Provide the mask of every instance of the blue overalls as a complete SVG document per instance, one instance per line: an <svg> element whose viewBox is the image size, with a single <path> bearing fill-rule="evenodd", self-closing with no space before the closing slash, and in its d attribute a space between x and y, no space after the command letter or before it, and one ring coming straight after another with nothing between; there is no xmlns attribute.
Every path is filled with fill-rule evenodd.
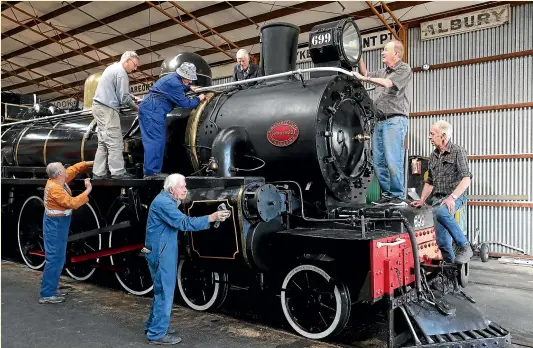
<svg viewBox="0 0 533 348"><path fill-rule="evenodd" d="M145 254L148 263L154 286L154 297L148 319L145 325L148 340L156 340L165 336L169 326L176 281L178 250L177 234L178 230L187 231L196 231L209 229L210 225L208 216L198 217L188 217L177 208L180 203L168 191L163 191L151 202L147 224L145 247L152 252Z"/></svg>
<svg viewBox="0 0 533 348"><path fill-rule="evenodd" d="M191 88L183 84L181 77L175 73L164 76L157 80L139 106L139 121L144 151L144 174L149 175L161 173L166 141L166 115L174 109L175 105L184 108L194 108L198 106L200 102L199 97L189 98L184 94Z"/></svg>
<svg viewBox="0 0 533 348"><path fill-rule="evenodd" d="M64 264L65 266L67 242L73 209L77 209L88 202L88 195L84 193L72 198L72 193L68 185L78 174L86 171L88 167L86 162L81 162L69 167L66 171L65 183L61 184L54 179L49 179L46 184L43 199L45 210L43 218L43 231L45 254L45 265L41 285L40 294L41 298L56 296L56 291Z"/></svg>
<svg viewBox="0 0 533 348"><path fill-rule="evenodd" d="M48 216L45 212L43 219L43 230L45 253L45 264L41 286L40 295L41 298L56 296L56 291L59 281L66 259L66 252L67 242L72 215L64 216Z"/></svg>

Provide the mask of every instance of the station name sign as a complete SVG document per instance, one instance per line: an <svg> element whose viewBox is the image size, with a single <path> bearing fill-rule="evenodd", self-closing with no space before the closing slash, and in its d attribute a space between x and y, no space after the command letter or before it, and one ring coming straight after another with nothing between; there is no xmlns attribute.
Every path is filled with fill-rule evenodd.
<svg viewBox="0 0 533 348"><path fill-rule="evenodd" d="M148 93L149 89L153 86L153 81L152 83L146 84L139 84L131 85L130 88L130 93L136 95L140 94L144 94Z"/></svg>
<svg viewBox="0 0 533 348"><path fill-rule="evenodd" d="M420 24L421 28L421 40L427 40L474 31L502 25L510 21L510 4L499 6L471 12L460 15L454 16L432 21L424 22Z"/></svg>
<svg viewBox="0 0 533 348"><path fill-rule="evenodd" d="M391 32L387 30L363 35L362 34L363 51L367 51L379 49L384 47L387 42L392 41L393 37ZM297 63L303 62L312 60L311 59L308 46L303 48L298 49L297 54Z"/></svg>

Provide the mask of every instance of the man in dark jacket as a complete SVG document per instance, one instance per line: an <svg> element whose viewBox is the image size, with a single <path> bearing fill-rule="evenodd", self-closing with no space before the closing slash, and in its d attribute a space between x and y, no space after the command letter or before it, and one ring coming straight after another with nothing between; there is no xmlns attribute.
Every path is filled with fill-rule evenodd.
<svg viewBox="0 0 533 348"><path fill-rule="evenodd" d="M233 81L239 81L251 79L263 76L258 65L251 63L250 60L249 53L244 49L240 49L237 53L237 63L234 67L233 76ZM259 82L251 82L246 84L241 85L239 86L245 87L249 87L257 84Z"/></svg>
<svg viewBox="0 0 533 348"><path fill-rule="evenodd" d="M173 110L176 105L183 108L196 108L205 98L204 94L189 99L184 93L197 88L189 86L192 81L197 80L196 67L191 63L185 62L176 69L176 73L167 74L161 78L153 85L148 94L143 100L139 107L139 120L144 151L144 179L151 179L163 178L168 175L161 173L166 142L166 115Z"/></svg>

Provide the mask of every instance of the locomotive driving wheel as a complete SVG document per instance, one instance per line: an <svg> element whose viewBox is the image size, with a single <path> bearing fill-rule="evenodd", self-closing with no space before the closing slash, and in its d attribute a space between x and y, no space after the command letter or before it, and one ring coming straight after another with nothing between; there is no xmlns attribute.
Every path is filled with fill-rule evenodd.
<svg viewBox="0 0 533 348"><path fill-rule="evenodd" d="M99 259L90 259L82 262L68 263L71 256L80 256L101 250L101 235L97 235L69 242L67 245L67 266L66 271L74 280L83 281L89 279L95 271L93 264L99 262ZM73 211L69 232L69 237L89 230L100 228L99 218L93 206L90 202Z"/></svg>
<svg viewBox="0 0 533 348"><path fill-rule="evenodd" d="M183 299L188 306L198 311L206 311L212 308L219 308L225 302L229 288L228 277L227 273L210 272L199 267L192 262L187 260L181 260L178 265L177 278L179 291Z"/></svg>
<svg viewBox="0 0 533 348"><path fill-rule="evenodd" d="M153 290L153 284L147 261L142 253L138 250L126 252L110 256L111 265L121 270L115 272L115 276L122 287L131 294L142 296ZM109 248L118 248L141 243L144 243L144 233L135 233L135 231L127 232L116 232L116 236L113 240L113 232L110 232L109 239ZM112 224L115 224L129 220L129 213L126 205L122 205L118 210L113 219Z"/></svg>
<svg viewBox="0 0 533 348"><path fill-rule="evenodd" d="M31 196L26 199L21 208L18 220L18 243L20 252L23 259L27 266L33 269L37 270L43 267L45 263L45 253L43 233L43 224L44 204L42 198L35 196Z"/></svg>
<svg viewBox="0 0 533 348"><path fill-rule="evenodd" d="M283 312L288 322L294 330L306 338L315 339L321 339L338 334L343 330L347 323L350 315L351 305L350 295L348 289L342 282L334 281L330 275L323 269L314 265L304 264L293 268L287 275L282 283L281 302Z"/></svg>

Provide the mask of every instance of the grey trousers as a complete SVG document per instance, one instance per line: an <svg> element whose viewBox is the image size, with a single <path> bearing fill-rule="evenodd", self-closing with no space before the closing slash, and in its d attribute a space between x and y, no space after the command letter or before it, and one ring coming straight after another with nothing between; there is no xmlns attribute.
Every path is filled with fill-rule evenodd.
<svg viewBox="0 0 533 348"><path fill-rule="evenodd" d="M106 176L108 166L111 176L125 174L123 152L124 146L119 115L118 111L103 105L94 103L92 107L92 114L98 126L98 145L94 160L93 170L93 174L97 176Z"/></svg>

